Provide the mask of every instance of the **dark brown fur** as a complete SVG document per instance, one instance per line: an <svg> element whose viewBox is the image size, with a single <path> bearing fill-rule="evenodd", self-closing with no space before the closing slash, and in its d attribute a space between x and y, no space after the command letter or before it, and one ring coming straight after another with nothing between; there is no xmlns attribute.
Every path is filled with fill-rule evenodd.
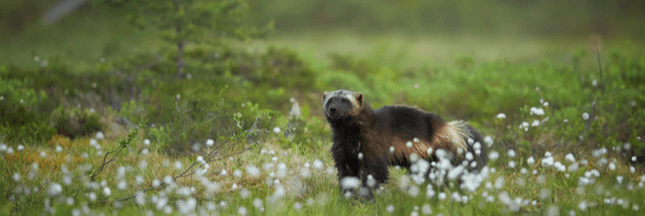
<svg viewBox="0 0 645 216"><path fill-rule="evenodd" d="M482 144L481 156L477 158L477 169L483 167L486 162L486 153L483 147L483 139L474 129L462 122L445 122L438 115L407 106L385 106L376 110L371 109L369 105L363 102L363 94L344 90L339 90L331 93L326 92L323 97L325 114L333 132L333 145L331 150L338 170L339 181L346 177L358 177L362 178L363 187L367 187L367 176L372 175L377 182L372 188L376 188L379 184L387 181L389 177L387 167L391 165L398 165L406 168L410 167L409 157L413 152L420 158L432 160L432 155L427 155L428 148L443 149L456 154L455 163L459 163L464 154L458 154L460 145L453 143L457 139L457 143L461 142L462 152L473 151L472 145L465 144L468 137ZM361 194L368 197L373 197L370 189L368 194ZM406 147L407 142L413 142L411 148ZM358 154L363 153L363 160L359 160ZM394 153L390 152L390 146L394 146ZM420 139L413 143L414 138Z"/></svg>

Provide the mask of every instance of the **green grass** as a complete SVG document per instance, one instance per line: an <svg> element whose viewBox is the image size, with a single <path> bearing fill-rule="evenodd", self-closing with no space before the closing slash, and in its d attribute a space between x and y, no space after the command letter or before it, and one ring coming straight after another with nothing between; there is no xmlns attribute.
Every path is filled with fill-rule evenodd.
<svg viewBox="0 0 645 216"><path fill-rule="evenodd" d="M16 63L18 67L3 67L0 71L0 95L4 98L2 114L18 110L47 131L56 125L56 110L80 110L97 116L104 138L99 140L100 149L90 145L96 134L80 135L73 140L57 135L50 138L35 137L40 128L22 132L20 137L2 141L14 152L0 151L0 215L34 215L53 210L55 214L68 215L75 211L125 215L164 214L152 197L166 197L174 215L182 214L177 205L193 197L197 203L196 214L205 211L226 215L241 214L241 206L251 215L403 215L422 214L427 203L434 215L462 215L537 214L566 215L573 211L578 215L641 215L645 191L642 187L643 164L631 162L631 155L641 155L645 133L644 82L645 55L640 51L641 43L607 39L602 54L604 83L609 91L599 100L596 110L598 118L593 122L582 146L576 145L586 123L582 115L590 112L592 102L601 92L592 80L600 81L595 56L587 53L587 39L513 39L426 37L410 37L394 34L364 36L340 33L278 35L269 41L218 47L189 45L186 50L187 68L193 79L175 79L173 62L176 54L169 46L143 43L115 54L102 63L92 61L101 55L96 49L110 37L87 39L75 48L73 43L54 44L23 39L15 44L3 44L8 56L26 56L33 47L43 60L50 60L51 64L40 68L32 66L33 57L7 60L1 64ZM490 161L489 167L494 168L474 193L448 184L407 184L407 172L390 168L391 179L376 196L375 202L362 202L357 198L345 198L338 190L338 183L330 152L331 134L320 109L322 91L346 88L362 92L374 108L390 104L406 104L439 114L448 120L464 119L495 141L489 151L499 153L499 159ZM129 196L151 186L153 181L176 175L214 148L203 145L210 139L220 143L234 137L217 156L223 158L210 163L208 171L201 177L193 175L177 179L175 187L162 187L146 192L146 205L137 205L134 199L119 203L118 199ZM148 121L134 141L97 176L98 188L90 188L87 173L101 166L105 152L119 148L119 140L144 120ZM547 151L568 168L573 164L565 160L565 155L572 152L580 168L576 171L561 171L541 165ZM266 183L272 172L277 173L276 163L285 163L288 173L279 180L286 192L283 198L273 199L277 188ZM594 168L600 174L590 186L579 186L579 179ZM325 166L319 170L308 168L313 174L308 177L299 175L306 163L313 165L314 160L321 160ZM293 104L291 98L299 104L303 116L295 118L288 117ZM82 54L54 57L61 46ZM249 164L262 170L259 177L252 177L245 172ZM62 185L62 193L54 196L48 193L53 183ZM15 132L5 120L0 136ZM609 152L596 158L591 151L606 147ZM211 192L202 182L202 177L217 184ZM451 200L456 193L469 199L466 203ZM545 115L529 114L532 107L542 109ZM254 199L261 199L264 212L254 206ZM192 187L195 191L186 196L176 193ZM537 120L540 126L518 127L524 122L531 124ZM516 208L515 198L530 203ZM426 187L433 187L434 196L427 198ZM632 148L617 152L625 143L630 143ZM124 179L127 187L121 191L117 185ZM38 171L30 178L34 163L38 163ZM104 194L104 186L112 189L109 197ZM247 147L252 148L240 154L228 156ZM527 164L528 157L535 157L536 164ZM410 190L418 187L418 195L410 196ZM121 178L118 173L120 166L127 170ZM517 152L516 158L506 154L511 149ZM440 192L446 192L446 200L437 198ZM274 168L262 169L267 163L274 163ZM263 150L275 151L275 155L262 154ZM196 142L201 146L196 152L191 149ZM499 188L494 187L499 178L504 180ZM140 185L136 184L137 175L144 179ZM267 46L290 47L294 51ZM505 119L495 118L500 113L507 115ZM242 172L240 178L234 175L236 169ZM71 177L71 184L65 184L65 177ZM88 197L89 193L96 195L96 201ZM119 46L130 47L128 41ZM387 212L390 204L395 212ZM585 201L588 208L579 207ZM17 172L19 181L12 179ZM524 167L529 174L520 173ZM219 175L225 168L227 175ZM71 197L74 204L66 204ZM176 161L183 166L175 168Z"/></svg>

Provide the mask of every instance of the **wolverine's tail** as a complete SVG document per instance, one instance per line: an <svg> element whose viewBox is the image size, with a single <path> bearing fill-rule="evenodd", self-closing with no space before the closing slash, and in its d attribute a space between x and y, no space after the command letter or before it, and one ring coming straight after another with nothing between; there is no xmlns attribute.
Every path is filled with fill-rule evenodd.
<svg viewBox="0 0 645 216"><path fill-rule="evenodd" d="M460 121L452 121L447 123L445 127L445 132L451 139L454 149L457 149L457 153L460 153L462 157L455 158L458 165L467 161L467 166L469 170L480 170L486 165L488 160L486 146L482 137L476 130L464 121L458 120Z"/></svg>

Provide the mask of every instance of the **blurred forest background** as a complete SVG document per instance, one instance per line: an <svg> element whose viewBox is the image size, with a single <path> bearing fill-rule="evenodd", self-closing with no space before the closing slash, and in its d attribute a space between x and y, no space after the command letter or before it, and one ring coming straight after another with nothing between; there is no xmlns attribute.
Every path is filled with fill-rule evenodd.
<svg viewBox="0 0 645 216"><path fill-rule="evenodd" d="M262 26L272 19L275 23L275 34L262 44L276 44L289 47L300 52L312 52L316 55L323 56L330 52L353 52L359 54L366 54L373 49L375 44L386 44L395 51L406 49L410 56L409 63L422 61L440 64L458 54L470 54L482 61L508 57L512 60L524 60L539 57L549 57L559 61L568 52L573 52L577 46L584 45L589 35L600 35L604 39L630 39L638 43L645 35L645 2L636 0L620 0L616 1L592 0L561 1L555 0L441 0L435 1L401 0L372 1L364 0L351 1L295 0L275 1L249 0L247 22ZM42 56L60 55L74 62L92 62L135 49L155 48L156 39L154 30L137 31L135 27L127 24L127 18L135 8L128 4L128 0L93 1L73 0L68 2L79 2L79 7L66 15L54 20L45 21L47 13L59 0L5 0L0 11L1 20L0 27L0 63L25 65L31 62L31 52L35 51Z"/></svg>

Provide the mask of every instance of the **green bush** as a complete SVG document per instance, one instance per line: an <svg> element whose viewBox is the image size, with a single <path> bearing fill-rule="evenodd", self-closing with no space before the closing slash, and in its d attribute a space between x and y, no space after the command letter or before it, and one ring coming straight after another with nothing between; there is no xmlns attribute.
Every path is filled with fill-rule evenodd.
<svg viewBox="0 0 645 216"><path fill-rule="evenodd" d="M88 136L102 130L103 126L99 120L99 116L95 113L91 113L87 111L76 108L75 109L67 110L69 108L62 107L58 107L54 112L52 117L54 122L53 124L58 134L68 137L73 139L82 136Z"/></svg>
<svg viewBox="0 0 645 216"><path fill-rule="evenodd" d="M48 140L55 134L55 130L48 125L48 117L47 113L39 112L47 99L47 95L42 91L37 91L29 87L27 80L9 79L0 76L0 137L3 137L5 142L20 142L41 143ZM0 71L2 75L6 74L7 70L3 67Z"/></svg>

